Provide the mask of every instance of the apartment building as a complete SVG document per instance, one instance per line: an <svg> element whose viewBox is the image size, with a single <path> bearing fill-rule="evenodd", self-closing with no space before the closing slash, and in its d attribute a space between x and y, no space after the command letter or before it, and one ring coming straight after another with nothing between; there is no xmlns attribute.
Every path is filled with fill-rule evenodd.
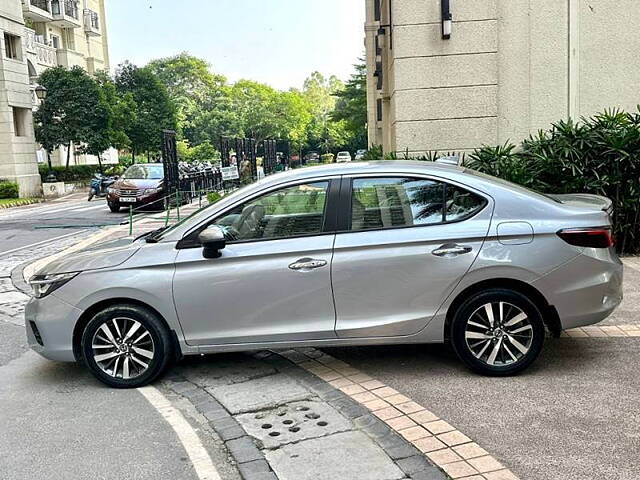
<svg viewBox="0 0 640 480"><path fill-rule="evenodd" d="M408 152L417 156L429 151L469 151L483 144L496 145L509 140L517 142L561 119L579 118L613 106L634 111L640 102L640 55L640 6L636 0L367 0L366 44L368 75L368 123L370 144L383 145L385 152Z"/></svg>
<svg viewBox="0 0 640 480"><path fill-rule="evenodd" d="M1 0L0 5L0 29L2 48L0 59L0 178L16 180L19 184L21 196L38 195L40 188L37 164L46 161L46 153L36 145L33 130L32 109L38 106L34 92L38 76L48 68L58 65L66 67L80 66L91 74L101 70L110 70L105 15L105 0ZM96 163L97 159L79 153L73 145L69 157L70 165ZM64 146L52 153L52 164L59 165L66 164L68 153ZM105 162L117 162L117 151L105 152Z"/></svg>

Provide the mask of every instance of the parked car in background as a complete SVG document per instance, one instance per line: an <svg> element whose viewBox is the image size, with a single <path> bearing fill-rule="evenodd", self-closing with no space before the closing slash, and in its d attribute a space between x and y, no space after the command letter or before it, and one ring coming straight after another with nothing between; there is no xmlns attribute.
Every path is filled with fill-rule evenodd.
<svg viewBox="0 0 640 480"><path fill-rule="evenodd" d="M320 162L320 154L317 152L309 152L304 156L305 162Z"/></svg>
<svg viewBox="0 0 640 480"><path fill-rule="evenodd" d="M365 149L359 149L361 150L357 150L355 157L355 161L359 161L363 159L365 154L367 153L367 150Z"/></svg>
<svg viewBox="0 0 640 480"><path fill-rule="evenodd" d="M336 163L338 163L351 162L352 160L351 154L349 152L343 151L344 152L339 152L336 157Z"/></svg>
<svg viewBox="0 0 640 480"><path fill-rule="evenodd" d="M477 373L509 376L526 368L540 355L547 328L558 336L562 330L597 323L611 314L621 301L623 268L612 244L610 211L612 201L596 195L558 195L553 198L462 167L426 162L352 162L291 170L242 188L169 229L161 229L139 237L116 240L52 261L30 280L35 295L26 306L25 318L29 345L45 357L59 361L82 361L100 381L115 387L139 387L157 378L173 360L181 356L257 349L389 344L451 343L461 360Z"/></svg>
<svg viewBox="0 0 640 480"><path fill-rule="evenodd" d="M160 163L149 163L147 164L137 164L131 165L117 181L108 189L107 198L107 203L111 211L115 213L119 211L121 207L126 206L140 207L143 206L151 206L155 208L163 208L162 200L164 195L164 166Z"/></svg>

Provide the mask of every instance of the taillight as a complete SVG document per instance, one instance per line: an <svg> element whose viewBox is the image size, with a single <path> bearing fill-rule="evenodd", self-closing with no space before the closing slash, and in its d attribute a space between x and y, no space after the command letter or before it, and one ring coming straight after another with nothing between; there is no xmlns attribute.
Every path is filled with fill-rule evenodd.
<svg viewBox="0 0 640 480"><path fill-rule="evenodd" d="M594 227L592 228L584 228L564 229L558 232L557 231L558 236L571 245L582 247L597 248L608 248L614 245L614 239L610 227Z"/></svg>

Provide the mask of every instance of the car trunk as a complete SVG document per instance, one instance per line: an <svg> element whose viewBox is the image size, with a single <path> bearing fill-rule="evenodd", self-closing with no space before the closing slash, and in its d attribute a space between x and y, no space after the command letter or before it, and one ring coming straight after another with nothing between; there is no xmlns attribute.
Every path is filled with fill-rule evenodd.
<svg viewBox="0 0 640 480"><path fill-rule="evenodd" d="M563 204L571 206L587 208L588 209L596 209L604 211L611 215L613 208L613 203L611 199L603 196L592 194L555 194L547 196Z"/></svg>

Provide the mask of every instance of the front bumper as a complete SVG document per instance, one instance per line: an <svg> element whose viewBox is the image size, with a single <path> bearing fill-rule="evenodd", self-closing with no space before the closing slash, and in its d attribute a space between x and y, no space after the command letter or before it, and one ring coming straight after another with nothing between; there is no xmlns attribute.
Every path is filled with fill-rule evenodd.
<svg viewBox="0 0 640 480"><path fill-rule="evenodd" d="M32 298L25 307L25 324L28 343L31 348L42 356L51 360L71 362L76 360L73 351L73 330L82 313L82 311L60 299L54 293L40 299Z"/></svg>
<svg viewBox="0 0 640 480"><path fill-rule="evenodd" d="M549 304L556 308L561 322L562 329L568 329L597 323L608 317L621 303L623 296L623 264L612 249L585 249L585 253L580 255L564 265L535 281L533 285L544 294Z"/></svg>

